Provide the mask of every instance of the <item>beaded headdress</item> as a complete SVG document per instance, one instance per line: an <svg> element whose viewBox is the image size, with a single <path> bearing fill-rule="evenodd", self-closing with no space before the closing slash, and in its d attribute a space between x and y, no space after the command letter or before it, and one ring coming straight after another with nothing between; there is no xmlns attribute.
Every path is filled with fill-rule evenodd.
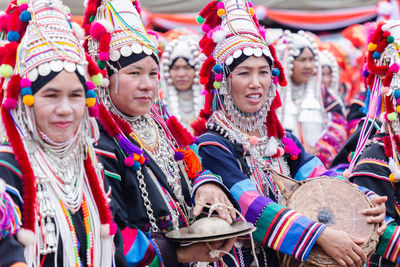
<svg viewBox="0 0 400 267"><path fill-rule="evenodd" d="M286 30L277 45L277 49L278 57L281 61L284 67L285 73L288 78L286 87L277 87L281 95L283 106L277 111L280 120L284 127L292 132L299 137L304 136L303 142L309 145L314 145L319 137L323 127L325 110L322 102L321 93L321 86L319 58L319 51L313 38L303 31L296 33L292 33ZM303 90L299 96L293 96L299 90L295 90L294 85L291 78L293 73L294 60L301 54L302 49L308 47L313 54L315 63L314 74L306 84L304 84ZM298 121L302 124L303 135L299 133ZM294 100L300 102L295 105Z"/></svg>
<svg viewBox="0 0 400 267"><path fill-rule="evenodd" d="M22 227L18 233L18 239L29 251L39 240L35 235L38 231L37 220L38 204L40 200L36 194L38 189L37 180L28 155L34 154L37 140L31 136L35 130L30 115L31 107L34 103L34 92L31 85L41 77L46 77L51 73L57 73L63 71L77 73L84 78L90 77L92 81L86 80L86 103L92 113L97 112L96 95L93 89L102 82L102 75L96 65L84 51L78 37L82 31L79 26L71 22L71 16L67 8L58 0L12 0L0 20L1 29L7 36L8 43L0 49L0 76L4 79L2 95L3 99L1 112L3 127L22 173L24 198L22 216ZM94 163L95 159L85 153L84 162L87 177L99 212L102 230L102 236L111 238L110 231L112 219L104 194L104 190L98 181L99 170ZM85 149L92 150L89 154L94 155L94 151L91 145L92 139L84 133L80 135L87 145ZM43 253L34 247L30 252L28 262L35 261L40 257L33 256ZM87 116L84 120L85 128L90 128Z"/></svg>
<svg viewBox="0 0 400 267"><path fill-rule="evenodd" d="M197 116L203 102L201 96L202 86L199 81L199 72L202 62L203 62L202 55L198 46L198 37L195 35L183 35L169 42L165 47L161 61L161 78L164 84L164 92L163 101L166 105L169 111L181 121L181 116L179 109L179 102L177 90L173 85L170 73L171 64L178 58L185 58L190 66L194 68L195 73L191 90L192 92L193 110Z"/></svg>
<svg viewBox="0 0 400 267"><path fill-rule="evenodd" d="M228 68L235 60L243 55L260 57L264 56L272 62L274 67L272 73L274 77L274 84L286 85L286 82L282 67L276 57L274 47L267 42L264 30L259 24L254 12L253 4L249 1L243 0L239 1L235 0L214 0L207 4L205 8L200 12L197 21L203 24L202 28L204 35L199 44L203 52L207 57L200 70L200 83L204 84L207 91L204 108L200 113L200 119L192 125L198 135L205 130L205 122L218 107L222 108L223 105L218 105L219 94L229 96L226 79L229 74ZM284 131L276 117L275 109L281 105L279 95L275 95L277 89L273 88L264 111L267 113L265 123L267 124L268 136L276 136L283 137ZM259 120L249 122L257 116L249 116L251 117L238 119L246 124L245 128L252 129ZM238 112L232 106L228 113L233 116ZM226 106L228 106L225 99Z"/></svg>
<svg viewBox="0 0 400 267"><path fill-rule="evenodd" d="M380 119L383 124L381 130L389 134L383 138L385 154L389 159L389 168L392 173L388 178L393 182L398 182L400 179L400 168L398 154L400 147L400 123L399 119L400 109L400 58L399 54L400 50L400 43L397 41L400 36L400 21L392 20L385 22L379 22L376 30L372 37L371 41L368 45L367 68L364 68L363 73L364 77L367 77L367 83L370 88L370 97L366 101L366 107L368 111L365 122L362 129L358 143L348 170L347 174L351 173L355 165L356 160L362 152L373 126L369 127L368 121L373 120Z"/></svg>

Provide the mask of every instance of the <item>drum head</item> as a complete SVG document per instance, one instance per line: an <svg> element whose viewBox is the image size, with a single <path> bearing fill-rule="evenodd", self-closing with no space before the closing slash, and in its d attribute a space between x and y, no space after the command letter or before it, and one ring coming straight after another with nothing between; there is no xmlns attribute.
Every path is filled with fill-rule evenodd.
<svg viewBox="0 0 400 267"><path fill-rule="evenodd" d="M284 205L299 212L309 218L317 222L322 223L333 229L344 231L356 237L362 238L368 241L361 246L367 256L368 256L374 251L378 241L377 229L379 225L368 224L366 221L368 217L362 214L362 211L373 206L369 199L352 184L343 180L326 177L314 178L308 180L294 191ZM336 262L331 258L316 245L311 251L308 262L313 263L319 266L337 266Z"/></svg>

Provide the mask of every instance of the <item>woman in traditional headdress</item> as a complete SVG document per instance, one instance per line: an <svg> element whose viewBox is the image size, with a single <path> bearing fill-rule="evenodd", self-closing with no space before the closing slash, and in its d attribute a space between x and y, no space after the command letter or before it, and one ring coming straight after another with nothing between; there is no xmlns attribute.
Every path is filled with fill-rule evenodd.
<svg viewBox="0 0 400 267"><path fill-rule="evenodd" d="M8 42L1 50L0 73L2 77L3 99L1 110L2 126L2 143L0 147L0 177L6 181L6 190L11 196L20 210L22 225L15 236L10 235L2 236L0 243L0 266L23 266L23 262L30 266L126 266L126 261L123 255L122 243L114 244L113 240L117 229L112 220L108 198L105 193L110 188L103 186L102 171L94 150L93 143L98 137L98 130L95 121L89 118L89 114L96 109L96 95L92 88L100 82L99 69L86 55L77 37L79 27L70 23L71 15L59 0L34 0L30 1L12 1L6 11L6 16L1 18L8 26L6 31Z"/></svg>
<svg viewBox="0 0 400 267"><path fill-rule="evenodd" d="M361 128L356 150L349 155L352 159L349 169L345 171L345 176L349 175L352 182L370 189L380 195L389 197L386 204L388 227L386 232L381 238L376 253L371 256L368 266L397 266L400 262L400 256L398 252L400 248L399 236L400 212L399 206L400 194L399 188L400 172L399 158L400 144L400 122L399 118L400 90L399 62L400 63L398 39L400 35L399 21L390 21L386 22L380 22L368 46L368 72L367 83L371 90L369 101L367 102L368 110L365 121ZM370 133L375 126L373 122L378 120L383 124L377 134L370 138Z"/></svg>
<svg viewBox="0 0 400 267"><path fill-rule="evenodd" d="M224 192L228 192L221 182L219 177L202 169L200 161L195 152L194 138L178 121L175 117L170 117L167 122L152 107L157 95L159 80L159 63L156 49L143 26L140 16L140 10L137 0L133 2L129 0L99 1L88 1L83 25L89 36L87 44L88 50L101 67L107 68L108 76L107 82L97 88L101 104L99 108L99 118L101 125L101 136L97 146L97 152L104 165L106 177L112 187L112 197L119 204L115 213L115 219L122 231L124 237L126 258L130 264L145 265L155 261L165 266L177 266L179 262L216 261L209 256L209 248L203 243L180 247L169 243L162 237L164 233L190 224L203 208L199 205L191 206L191 193L196 203L207 204L221 203L232 206ZM216 249L229 250L232 245L231 239L229 243L214 244ZM149 234L150 241L137 234L137 229ZM219 210L220 215L231 222L231 215ZM138 253L134 250L141 246L144 253Z"/></svg>
<svg viewBox="0 0 400 267"><path fill-rule="evenodd" d="M342 266L360 266L367 259L355 242L360 242L342 231L333 231L324 225L311 220L296 212L278 204L283 195L266 169L271 168L280 173L298 180L321 175L326 170L317 158L305 152L303 147L293 135L284 131L275 113L280 104L280 99L274 83L285 86L285 78L280 64L275 55L274 47L265 42L265 30L260 28L250 1L227 0L229 1L211 1L199 14L198 21L203 22L209 30L199 42L207 58L200 71L200 80L206 87L207 91L204 108L199 119L192 125L200 134L206 132L199 137L199 152L204 167L219 175L240 205L241 211L246 220L254 224L258 228L252 235L258 243L256 250L257 258L252 255L249 239L239 239L235 244L233 254L241 266L256 266L257 261L260 266L281 266L276 256L276 250L302 261L306 261L311 250L317 243ZM384 218L383 212L376 220L381 222ZM384 208L380 204L381 212Z"/></svg>
<svg viewBox="0 0 400 267"><path fill-rule="evenodd" d="M198 45L198 37L195 35L184 35L169 42L165 47L161 61L161 76L164 88L163 95L163 101L169 113L177 118L185 127L190 128L190 124L196 119L200 110L203 105L203 99L201 96L202 86L199 82L198 72L202 63L201 56Z"/></svg>

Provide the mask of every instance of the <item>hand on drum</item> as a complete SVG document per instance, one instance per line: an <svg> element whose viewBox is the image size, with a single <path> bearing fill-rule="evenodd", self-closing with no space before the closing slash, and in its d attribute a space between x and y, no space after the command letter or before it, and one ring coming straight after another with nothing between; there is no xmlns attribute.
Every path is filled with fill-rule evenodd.
<svg viewBox="0 0 400 267"><path fill-rule="evenodd" d="M224 192L219 186L214 183L205 183L198 188L195 195L195 202L196 204L193 210L193 215L196 216L200 215L204 207L198 203L205 204L209 204L211 205L219 203L224 204L229 207L234 207ZM217 209L218 216L227 221L230 225L236 217L235 210L228 211Z"/></svg>
<svg viewBox="0 0 400 267"><path fill-rule="evenodd" d="M379 224L379 227L377 231L378 235L382 236L385 230L386 230L387 224L385 221L386 212L386 208L385 203L388 199L387 196L378 196L378 195L371 198L370 201L374 204L373 208L363 210L362 213L365 215L369 215L374 216L367 219L367 223L372 224Z"/></svg>
<svg viewBox="0 0 400 267"><path fill-rule="evenodd" d="M236 238L231 238L222 241L210 242L209 243L203 242L195 243L187 246L183 246L179 247L176 251L179 263L200 262L214 262L218 260L218 257L211 258L210 252L214 250L218 250L228 252L231 250L233 245ZM222 257L221 253L219 253L219 257Z"/></svg>
<svg viewBox="0 0 400 267"><path fill-rule="evenodd" d="M358 246L365 242L366 240L354 237L342 231L337 231L326 227L318 238L316 242L321 248L341 266L346 266L357 267L361 266L365 263L367 259L365 254L362 249Z"/></svg>

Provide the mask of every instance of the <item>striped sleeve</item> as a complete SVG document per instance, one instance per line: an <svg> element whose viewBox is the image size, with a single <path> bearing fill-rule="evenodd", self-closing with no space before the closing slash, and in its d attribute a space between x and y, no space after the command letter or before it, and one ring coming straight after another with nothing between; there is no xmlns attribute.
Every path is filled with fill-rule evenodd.
<svg viewBox="0 0 400 267"><path fill-rule="evenodd" d="M256 240L276 250L294 257L305 262L316 240L326 226L317 223L296 212L274 202L269 198L259 194L255 187L248 177L243 173L235 155L235 149L231 144L220 137L210 134L206 134L199 138L200 146L199 152L202 159L202 163L204 167L221 176L223 182L238 203L246 220L254 224L258 229L252 234ZM220 145L213 145L212 142L218 142Z"/></svg>
<svg viewBox="0 0 400 267"><path fill-rule="evenodd" d="M400 264L400 227L394 222L390 224L389 224L386 230L382 236L381 235L380 241L376 250L376 253L381 256L397 264Z"/></svg>

